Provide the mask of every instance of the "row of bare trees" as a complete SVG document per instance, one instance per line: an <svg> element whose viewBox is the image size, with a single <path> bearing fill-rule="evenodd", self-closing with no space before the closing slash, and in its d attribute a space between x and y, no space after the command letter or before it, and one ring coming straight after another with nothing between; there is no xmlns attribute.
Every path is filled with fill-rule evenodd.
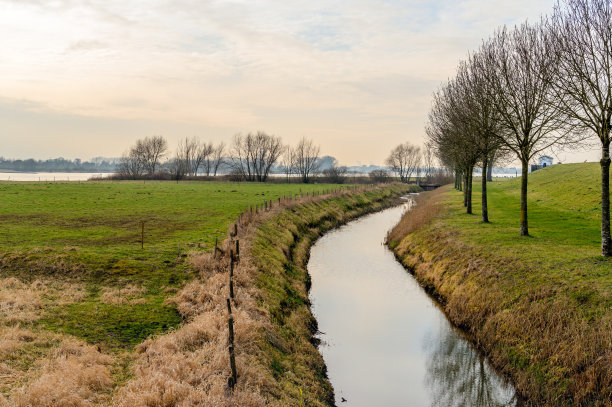
<svg viewBox="0 0 612 407"><path fill-rule="evenodd" d="M439 170L436 167L436 158L434 149L428 144L422 147L406 142L393 148L385 162L389 169L399 177L400 181L407 183L414 176L417 183L424 181L428 183L432 181L434 177L434 172ZM375 174L374 177L381 174Z"/></svg>
<svg viewBox="0 0 612 407"><path fill-rule="evenodd" d="M528 166L530 161L544 150L586 142L590 139L599 140L602 148L601 169L601 221L602 255L611 256L609 183L610 153L610 123L612 114L612 4L609 0L562 0L549 15L536 24L524 23L513 28L501 27L463 62L459 65L456 76L443 85L435 94L426 129L428 140L441 162L457 174L456 188L464 190L464 205L471 214L472 173L475 166L481 166L485 175L492 157L500 158L507 154L522 163L520 233L523 237L529 235L527 206ZM482 176L482 221L488 223L486 177Z"/></svg>
<svg viewBox="0 0 612 407"><path fill-rule="evenodd" d="M146 137L137 141L121 159L118 172L121 177L135 179L146 177L150 178L163 173L177 179L200 174L208 176L216 176L223 165L232 175L246 181L266 182L274 166L280 165L287 176L297 175L303 183L309 183L320 171L320 147L314 144L311 139L302 138L295 147L285 145L279 137L259 131L254 133L235 135L229 148L222 142L217 145L204 142L196 137L180 139L175 154L171 157L166 139L161 136ZM334 166L337 175L342 167Z"/></svg>
<svg viewBox="0 0 612 407"><path fill-rule="evenodd" d="M146 177L153 177L162 172L168 173L174 178L179 179L187 175L196 175L201 171L206 175L216 175L219 168L224 162L225 143L215 144L203 142L195 137L180 140L174 156L170 156L167 140L162 136L153 136L138 140L120 160L118 172L122 177L135 179Z"/></svg>

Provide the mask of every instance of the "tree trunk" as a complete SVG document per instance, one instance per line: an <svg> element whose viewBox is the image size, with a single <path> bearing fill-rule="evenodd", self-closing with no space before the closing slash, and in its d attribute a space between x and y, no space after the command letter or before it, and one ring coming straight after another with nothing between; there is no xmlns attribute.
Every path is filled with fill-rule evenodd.
<svg viewBox="0 0 612 407"><path fill-rule="evenodd" d="M520 236L529 236L528 227L527 199L528 172L528 160L522 160L522 168L521 191L521 198L520 231Z"/></svg>
<svg viewBox="0 0 612 407"><path fill-rule="evenodd" d="M467 176L468 178L467 172L464 172L463 175L463 199L464 207L468 208L467 207L468 201L467 203L468 195L468 181Z"/></svg>
<svg viewBox="0 0 612 407"><path fill-rule="evenodd" d="M489 222L488 215L487 189L488 168L490 168L488 165L488 158L486 155L483 158L482 173L483 174L482 179L482 191L481 195L482 199L482 222L487 223Z"/></svg>
<svg viewBox="0 0 612 407"><path fill-rule="evenodd" d="M491 155L490 159L488 161L488 165L486 173L486 181L488 182L492 182L492 172L495 158L495 154L494 151ZM483 175L485 172L483 168L483 170Z"/></svg>
<svg viewBox="0 0 612 407"><path fill-rule="evenodd" d="M609 151L609 135L608 137L608 141L603 143L602 148L602 158L600 162L601 168L601 241L602 255L607 257L612 255L610 224L610 201L609 178L609 172L611 161Z"/></svg>
<svg viewBox="0 0 612 407"><path fill-rule="evenodd" d="M467 177L468 181L467 190L468 191L467 196L467 211L465 211L469 214L473 214L472 207L472 189L473 181L472 183L473 175L473 167L470 167Z"/></svg>

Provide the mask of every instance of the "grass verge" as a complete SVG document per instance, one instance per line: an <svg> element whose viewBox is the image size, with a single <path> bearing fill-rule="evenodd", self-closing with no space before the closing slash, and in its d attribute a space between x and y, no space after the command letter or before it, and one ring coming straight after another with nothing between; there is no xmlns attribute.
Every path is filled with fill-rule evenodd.
<svg viewBox="0 0 612 407"><path fill-rule="evenodd" d="M454 323L470 332L481 349L488 354L493 364L513 380L519 393L538 406L580 405L585 406L610 406L612 401L612 261L599 257L598 165L577 164L552 167L530 175L529 208L531 237L519 238L519 179L490 184L489 201L491 224L481 224L478 203L474 208L475 215L465 215L460 193L448 188L423 195L415 211L407 215L390 234L389 241L397 256L427 290L439 298L448 316ZM474 202L478 202L479 195L475 193Z"/></svg>

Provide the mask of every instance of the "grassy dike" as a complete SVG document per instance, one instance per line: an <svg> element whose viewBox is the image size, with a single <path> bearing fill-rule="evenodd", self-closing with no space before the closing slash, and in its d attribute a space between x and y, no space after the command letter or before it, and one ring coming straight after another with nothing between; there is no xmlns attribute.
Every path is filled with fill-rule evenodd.
<svg viewBox="0 0 612 407"><path fill-rule="evenodd" d="M405 216L390 234L389 243L398 258L427 290L439 300L451 321L468 332L478 347L486 353L497 368L513 380L519 393L536 406L612 406L612 261L599 257L599 196L597 164L573 164L556 166L530 174L529 197L530 237L519 238L519 179L491 183L489 191L490 224L480 223L479 189L475 183L474 215L465 214L460 193L447 187L420 195L417 207Z"/></svg>

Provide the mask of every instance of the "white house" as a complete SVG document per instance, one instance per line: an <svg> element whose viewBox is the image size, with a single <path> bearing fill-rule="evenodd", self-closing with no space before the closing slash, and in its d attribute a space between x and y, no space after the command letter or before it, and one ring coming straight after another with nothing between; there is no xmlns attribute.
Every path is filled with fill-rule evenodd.
<svg viewBox="0 0 612 407"><path fill-rule="evenodd" d="M539 167L542 168L543 168L554 165L553 164L553 158L549 156L543 156L539 157Z"/></svg>

